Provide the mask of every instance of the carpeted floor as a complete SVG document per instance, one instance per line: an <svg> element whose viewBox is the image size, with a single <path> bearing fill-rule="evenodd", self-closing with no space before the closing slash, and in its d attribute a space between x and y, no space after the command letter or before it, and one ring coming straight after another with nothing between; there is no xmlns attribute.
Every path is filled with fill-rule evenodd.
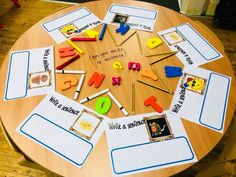
<svg viewBox="0 0 236 177"><path fill-rule="evenodd" d="M4 27L0 31L0 66L6 54L18 38L29 28L44 17L49 15L54 12L71 5L66 4L53 3L49 2L45 2L37 0L20 0L22 7L18 8L14 7L10 0L0 0L0 23ZM212 19L206 18L194 18L194 20L198 20L210 28L218 37L222 42L225 48L226 53L232 64L235 73L236 75L236 31L227 30L221 29L212 25ZM183 173L182 173L177 176L194 176L199 169L215 159L216 159L223 147L221 142L206 158L205 158L199 163ZM2 172L0 167L0 176L9 170L13 166L10 162L4 169L4 173ZM3 159L3 155L7 154L0 154L0 160ZM13 163L15 157L13 156L9 158L11 158ZM9 176L17 176L16 174Z"/></svg>
<svg viewBox="0 0 236 177"><path fill-rule="evenodd" d="M22 6L21 8L17 8L12 4L10 0L0 0L0 24L2 24L4 28L0 30L0 66L6 54L18 38L28 29L34 24L43 18L49 15L54 12L71 5L56 3L45 2L37 0L20 0Z"/></svg>
<svg viewBox="0 0 236 177"><path fill-rule="evenodd" d="M159 1L155 0L137 0L139 1L143 1L151 3L153 3L169 8L179 12L180 9L179 8L178 0L157 0ZM80 0L55 0L53 1L66 2L64 1L68 2L77 3L82 1ZM81 0L84 2L93 1L91 0Z"/></svg>

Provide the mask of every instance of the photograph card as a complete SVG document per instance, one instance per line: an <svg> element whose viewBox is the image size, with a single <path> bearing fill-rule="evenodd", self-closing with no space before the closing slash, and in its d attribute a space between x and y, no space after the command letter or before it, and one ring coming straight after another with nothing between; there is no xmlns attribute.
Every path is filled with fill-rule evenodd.
<svg viewBox="0 0 236 177"><path fill-rule="evenodd" d="M81 8L63 15L57 17L48 21L42 23L42 27L54 40L57 44L59 44L76 35L78 35L82 33L86 30L92 29L93 28L101 24L102 23L100 19L91 12L88 8L84 7Z"/></svg>
<svg viewBox="0 0 236 177"><path fill-rule="evenodd" d="M54 50L53 46L49 46L49 47L18 51L14 51L10 53L10 59L8 69L8 73L6 81L6 86L4 100L10 100L29 97L39 95L44 95L51 91L55 90L54 66Z"/></svg>
<svg viewBox="0 0 236 177"><path fill-rule="evenodd" d="M50 92L39 104L26 118L22 123L18 126L17 131L21 134L25 136L39 145L54 153L72 164L78 167L82 167L87 159L88 159L91 152L100 138L106 127L108 118L104 116L97 115L97 113L86 107L58 93L54 92Z"/></svg>
<svg viewBox="0 0 236 177"><path fill-rule="evenodd" d="M139 7L126 5L118 4L113 3L110 7L106 15L103 20L103 23L111 24L114 25L119 26L119 24L123 22L124 23L127 25L129 25L131 29L147 31L153 31L156 20L158 15L158 11L157 10L147 9Z"/></svg>
<svg viewBox="0 0 236 177"><path fill-rule="evenodd" d="M70 130L74 131L77 134L81 136L87 138L85 139L89 140L91 139L93 134L94 134L96 130L99 126L103 119L102 117L98 115L93 112L87 111L89 110L84 109L79 116L75 121L71 127Z"/></svg>
<svg viewBox="0 0 236 177"><path fill-rule="evenodd" d="M170 112L176 115L185 119L193 122L218 132L223 133L224 129L224 124L225 118L228 102L228 98L230 89L231 81L231 77L227 76L211 71L197 67L185 67L183 71L184 75L180 79L175 92L170 108Z"/></svg>
<svg viewBox="0 0 236 177"><path fill-rule="evenodd" d="M176 55L184 65L189 66L197 66L205 64L209 62L214 61L223 57L221 53L212 45L193 27L188 23L186 23L159 32L157 33L164 41L169 47L172 51L179 51Z"/></svg>
<svg viewBox="0 0 236 177"><path fill-rule="evenodd" d="M156 115L148 117L144 117L145 124L146 126L150 141L153 142L158 141L162 141L174 138L172 131L166 116L165 114L161 115Z"/></svg>
<svg viewBox="0 0 236 177"><path fill-rule="evenodd" d="M156 113L150 113L113 119L109 120L106 132L108 147L108 152L112 169L113 176L123 176L171 167L189 163L197 162L197 158L191 145L180 118L168 112L164 112L163 114L160 114Z"/></svg>
<svg viewBox="0 0 236 177"><path fill-rule="evenodd" d="M51 71L42 71L44 72L29 73L29 79L28 84L29 82L28 88L30 89L49 86L51 85L52 76L51 75Z"/></svg>

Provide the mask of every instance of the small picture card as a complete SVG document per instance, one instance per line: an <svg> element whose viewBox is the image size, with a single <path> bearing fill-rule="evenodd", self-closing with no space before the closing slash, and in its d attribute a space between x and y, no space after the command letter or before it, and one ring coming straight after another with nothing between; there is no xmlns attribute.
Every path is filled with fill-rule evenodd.
<svg viewBox="0 0 236 177"><path fill-rule="evenodd" d="M54 18L42 23L42 27L54 40L57 44L59 44L74 36L78 34L78 35L82 33L99 25L102 24L101 20L95 15L87 8L86 7L82 7L82 8L76 10L60 16Z"/></svg>
<svg viewBox="0 0 236 177"><path fill-rule="evenodd" d="M97 115L96 113L88 111L89 110L84 109L78 117L70 128L70 130L83 137L87 139L88 140L90 140L95 132L99 126L103 119L103 118Z"/></svg>
<svg viewBox="0 0 236 177"><path fill-rule="evenodd" d="M223 57L221 53L202 36L191 24L187 23L183 24L181 24L165 30L158 32L158 34L165 42L172 51L179 51L176 55L184 65L191 66L199 66L218 59Z"/></svg>
<svg viewBox="0 0 236 177"><path fill-rule="evenodd" d="M184 75L180 79L175 92L170 108L171 113L188 120L210 129L218 132L223 133L224 129L225 116L227 111L228 100L231 82L231 77L217 73L213 71L208 70L197 67L185 67L183 71Z"/></svg>
<svg viewBox="0 0 236 177"><path fill-rule="evenodd" d="M143 8L141 7L132 6L121 4L117 4L113 3L110 7L106 15L103 20L103 23L110 24L117 26L119 26L119 24L123 22L124 23L127 25L129 25L131 29L138 30L149 31L149 32L154 30L154 26L157 18L158 16L158 11L156 10Z"/></svg>
<svg viewBox="0 0 236 177"><path fill-rule="evenodd" d="M53 46L49 46L49 47L30 49L29 50L13 51L10 53L10 57L8 69L8 73L6 81L6 86L4 100L10 100L24 98L32 96L43 95L55 90L54 66L54 50Z"/></svg>
<svg viewBox="0 0 236 177"><path fill-rule="evenodd" d="M184 73L184 77L183 75L181 82L181 87L185 87L186 89L200 94L203 95L205 90L206 86L207 79L196 76L186 73Z"/></svg>
<svg viewBox="0 0 236 177"><path fill-rule="evenodd" d="M114 17L112 22L114 23L118 23L118 24L122 23L126 23L129 17L128 15L120 14L116 14Z"/></svg>
<svg viewBox="0 0 236 177"><path fill-rule="evenodd" d="M163 39L170 45L173 45L184 41L185 40L182 36L182 35L177 32L177 31L173 31L162 35Z"/></svg>
<svg viewBox="0 0 236 177"><path fill-rule="evenodd" d="M30 89L49 86L51 85L51 79L52 81L51 75L51 71L41 71L43 72L29 73L29 79L28 84L29 82L28 88Z"/></svg>
<svg viewBox="0 0 236 177"><path fill-rule="evenodd" d="M147 117L144 117L145 124L146 126L150 141L152 142L159 141L165 141L165 140L174 138L174 136L172 132L171 128L167 119L166 115L165 114L163 115L155 115Z"/></svg>
<svg viewBox="0 0 236 177"><path fill-rule="evenodd" d="M124 118L110 119L106 131L108 150L113 176L120 176L129 175L176 166L196 162L197 158L195 154L181 120L182 119L167 112L160 114L155 112L153 113L141 114ZM139 176L144 176L144 174L139 174Z"/></svg>
<svg viewBox="0 0 236 177"><path fill-rule="evenodd" d="M73 24L68 24L70 25L63 26L60 30L63 35L67 38L69 38L77 34L78 32L78 28Z"/></svg>

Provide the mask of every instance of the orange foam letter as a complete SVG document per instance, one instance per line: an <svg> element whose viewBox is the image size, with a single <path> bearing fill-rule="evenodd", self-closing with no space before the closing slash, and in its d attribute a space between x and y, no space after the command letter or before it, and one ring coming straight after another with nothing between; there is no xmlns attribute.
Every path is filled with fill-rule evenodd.
<svg viewBox="0 0 236 177"><path fill-rule="evenodd" d="M155 81L159 78L157 76L152 69L147 69L145 70L140 73L141 75L142 76L150 78Z"/></svg>
<svg viewBox="0 0 236 177"><path fill-rule="evenodd" d="M91 86L94 84L94 88L98 88L102 82L104 80L105 76L104 74L99 74L98 72L94 72L92 76L90 78L88 82L88 85Z"/></svg>
<svg viewBox="0 0 236 177"><path fill-rule="evenodd" d="M59 49L60 57L61 58L72 56L74 56L76 53L73 47L63 47L65 48L61 48Z"/></svg>
<svg viewBox="0 0 236 177"><path fill-rule="evenodd" d="M144 101L144 105L146 106L150 106L158 112L161 113L163 112L163 110L160 105L159 106L156 102L156 97L155 96L151 96L149 97Z"/></svg>

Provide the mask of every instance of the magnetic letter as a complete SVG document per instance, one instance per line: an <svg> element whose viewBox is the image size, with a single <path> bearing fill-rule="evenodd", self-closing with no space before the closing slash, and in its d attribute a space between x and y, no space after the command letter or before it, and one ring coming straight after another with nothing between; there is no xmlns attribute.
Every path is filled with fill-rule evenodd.
<svg viewBox="0 0 236 177"><path fill-rule="evenodd" d="M109 110L111 106L111 100L107 97L101 97L97 100L96 104L95 109L97 113L102 114L106 114Z"/></svg>
<svg viewBox="0 0 236 177"><path fill-rule="evenodd" d="M123 69L123 67L121 63L122 62L117 61L113 63L113 65L114 69L121 70Z"/></svg>
<svg viewBox="0 0 236 177"><path fill-rule="evenodd" d="M132 68L133 71L138 70L136 71L140 71L141 67L140 63L130 62L128 64L128 69L131 70Z"/></svg>
<svg viewBox="0 0 236 177"><path fill-rule="evenodd" d="M160 105L159 106L156 102L156 97L155 96L151 96L149 97L144 101L144 105L146 106L150 106L159 113L162 113L163 111L163 110Z"/></svg>
<svg viewBox="0 0 236 177"><path fill-rule="evenodd" d="M121 35L123 35L127 33L129 31L130 27L129 25L125 25L125 23L120 23L119 29L118 27L116 30L117 33L121 33Z"/></svg>
<svg viewBox="0 0 236 177"><path fill-rule="evenodd" d="M140 73L141 75L142 76L150 78L155 81L158 79L157 75L154 73L152 69L147 69L145 70Z"/></svg>
<svg viewBox="0 0 236 177"><path fill-rule="evenodd" d="M98 88L102 82L104 80L105 76L104 74L99 74L98 72L94 72L92 76L90 78L88 82L88 85L91 86L94 84L94 88Z"/></svg>
<svg viewBox="0 0 236 177"><path fill-rule="evenodd" d="M61 58L72 56L74 56L76 53L73 47L64 47L66 48L61 48L59 49L60 57Z"/></svg>
<svg viewBox="0 0 236 177"><path fill-rule="evenodd" d="M68 89L72 86L73 86L77 85L78 81L76 77L70 76L69 77L65 77L60 80L59 86L60 90L63 90L61 91Z"/></svg>
<svg viewBox="0 0 236 177"><path fill-rule="evenodd" d="M112 83L113 87L115 85L120 85L121 79L121 77L112 77Z"/></svg>
<svg viewBox="0 0 236 177"><path fill-rule="evenodd" d="M150 39L147 41L147 46L151 49L155 48L156 47L162 43L162 40L160 38L154 37Z"/></svg>

